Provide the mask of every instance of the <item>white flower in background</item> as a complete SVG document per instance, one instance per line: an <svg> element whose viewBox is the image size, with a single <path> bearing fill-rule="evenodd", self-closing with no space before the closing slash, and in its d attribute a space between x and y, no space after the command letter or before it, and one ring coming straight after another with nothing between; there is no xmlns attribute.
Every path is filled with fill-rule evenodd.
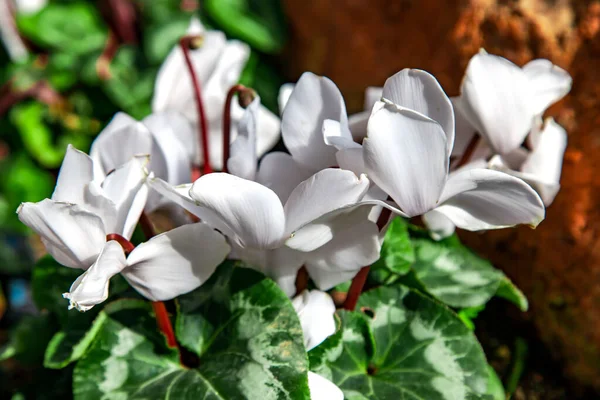
<svg viewBox="0 0 600 400"><path fill-rule="evenodd" d="M454 141L454 115L451 102L433 76L423 71L406 69L387 79L383 92L384 101L377 102L368 123L368 136L363 143L363 152L365 168L370 179L388 194L401 209L395 212L408 217L422 215L433 210L444 215L456 226L469 230L497 229L523 223L535 226L544 218L544 206L538 195L522 180L501 172L484 169L465 169L449 176L449 159Z"/></svg>
<svg viewBox="0 0 600 400"><path fill-rule="evenodd" d="M337 386L327 379L313 372L309 371L308 374L308 382L309 388L311 395L311 400L344 400L344 394Z"/></svg>
<svg viewBox="0 0 600 400"><path fill-rule="evenodd" d="M292 303L300 321L303 332L306 350L308 351L317 346L336 331L336 325L334 316L336 308L332 298L325 292L314 290L305 290L293 299Z"/></svg>
<svg viewBox="0 0 600 400"><path fill-rule="evenodd" d="M113 171L100 183L94 179L94 163L88 155L69 145L57 181L56 187L51 199L46 199L37 203L22 203L17 212L20 220L40 235L47 250L59 263L72 268L87 269L99 256L108 234L119 234L129 241L141 214L147 197L148 189L146 182L147 175L145 168L147 157L136 157Z"/></svg>
<svg viewBox="0 0 600 400"><path fill-rule="evenodd" d="M531 141L533 149L529 151L523 149L519 152L520 158L514 157L508 161L499 155L493 157L490 161L489 168L500 170L520 178L532 186L538 192L546 207L550 205L553 201L560 188L560 180L563 158L567 143L567 132L551 118L548 118L541 132L535 132L536 139Z"/></svg>
<svg viewBox="0 0 600 400"><path fill-rule="evenodd" d="M182 226L156 236L134 248L127 257L122 247L117 241L111 240L106 243L97 259L72 285L69 292L62 295L70 301L69 309L76 308L80 311L86 311L107 299L110 279L120 272L133 288L149 300L156 301L170 300L180 295L191 291L202 285L212 274L216 268L226 257L230 249L223 236L204 223L195 223Z"/></svg>
<svg viewBox="0 0 600 400"><path fill-rule="evenodd" d="M491 148L494 154L506 155L521 146L534 123L541 123L541 116L548 107L566 95L571 88L572 80L568 73L545 59L535 59L521 68L502 57L489 54L482 50L469 61L461 89L461 95L456 99L455 106L474 129L480 134ZM459 134L463 131L458 129Z"/></svg>
<svg viewBox="0 0 600 400"><path fill-rule="evenodd" d="M139 155L150 155L150 161L147 168L155 175L174 185L185 183L191 181L191 166L195 156L194 145L197 139L190 123L186 118L175 112L168 112L152 114L141 121L136 120L125 113L119 111L97 137L91 146L90 155L94 162L94 171L96 179L103 180L107 174L125 163L133 157ZM145 209L150 212L164 204L156 193L151 192Z"/></svg>
<svg viewBox="0 0 600 400"><path fill-rule="evenodd" d="M13 0L16 7L18 13L29 14L33 14L39 11L47 5L48 0Z"/></svg>
<svg viewBox="0 0 600 400"><path fill-rule="evenodd" d="M289 192L288 176L283 168L272 169L262 163L259 176L269 180L271 189L258 183L225 173L214 173L203 176L192 185L172 187L159 179L152 180L153 187L164 195L179 203L189 211L227 236L232 247L232 257L244 260L256 267L275 280L289 296L295 293L294 283L298 269L304 264L319 289L326 290L353 277L361 267L377 260L381 244L377 225L367 219L370 207L350 207L361 201L369 187L369 181L362 175L359 179L352 172L338 169L325 169L305 180Z"/></svg>
<svg viewBox="0 0 600 400"><path fill-rule="evenodd" d="M77 279L65 297L71 300L71 306L84 311L105 300L108 295L108 283L111 276L121 272L134 288L147 298L154 300L164 300L192 290L201 284L227 255L229 248L222 236L203 224L186 225L155 237L134 249L127 259L120 244L114 240L107 240L107 235L116 234L129 241L143 209L148 191L146 183L147 175L145 168L147 157L136 157L107 175L102 184L94 180L94 163L89 156L69 146L61 168L53 196L38 203L23 203L17 211L20 220L40 235L47 251L60 263L68 267L81 269L87 271Z"/></svg>
<svg viewBox="0 0 600 400"><path fill-rule="evenodd" d="M222 135L222 117L227 93L231 87L237 83L250 52L249 47L244 43L234 40L227 40L223 32L206 30L197 18L193 18L187 31L187 35L200 35L203 39L202 45L197 49L189 50L193 66L200 83L203 101L209 129L210 164L217 169L222 169L223 140ZM159 70L156 80L152 106L154 112L175 111L182 113L196 125L199 124L193 87L182 49L177 45L172 50ZM261 116L257 139L257 150L259 155L263 154L279 141L280 120L262 104L259 111ZM231 114L233 130L231 137L232 141L236 137L235 126L243 114L243 108L236 102L231 103ZM198 137L187 146L195 146L196 162L203 164L202 154L198 147Z"/></svg>

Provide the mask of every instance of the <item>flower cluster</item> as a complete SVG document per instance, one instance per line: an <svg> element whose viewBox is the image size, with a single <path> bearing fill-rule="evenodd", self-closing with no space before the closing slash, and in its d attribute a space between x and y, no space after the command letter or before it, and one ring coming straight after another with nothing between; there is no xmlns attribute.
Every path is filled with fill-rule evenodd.
<svg viewBox="0 0 600 400"><path fill-rule="evenodd" d="M281 120L265 108L256 94L247 90L250 100L241 105L230 101L229 90L237 81L250 51L245 44L227 39L221 32L206 31L196 19L189 28L191 46L174 47L157 76L152 114L139 122L120 112L98 136L88 155L69 146L61 168L53 197L37 203L23 203L18 211L19 219L41 236L48 252L61 264L84 271L64 296L72 307L85 311L107 299L110 278L119 273L141 294L152 301L170 300L202 285L225 258L238 259L275 280L292 300L304 331L306 348L310 349L335 332L334 303L325 291L353 278L361 268L378 260L389 214L410 218L421 216L437 238L449 235L457 227L469 230L487 230L526 224L534 227L544 219L545 209L557 193L566 132L551 119L542 124L543 111L569 91L571 80L567 73L545 60L536 60L521 68L482 51L469 64L459 97L450 99L433 76L423 70L405 69L390 77L382 88L367 89L365 111L348 117L342 94L331 80L306 72L294 86L283 86L280 97ZM147 241L135 247L129 241L141 218L148 226L148 214L160 209L169 215L174 228L155 236L146 228ZM309 373L309 381L314 398L343 398L341 391L325 378ZM296 285L298 273L303 268L319 290L308 291ZM267 152L280 138L289 152ZM190 183L199 165L206 172L201 177Z"/></svg>

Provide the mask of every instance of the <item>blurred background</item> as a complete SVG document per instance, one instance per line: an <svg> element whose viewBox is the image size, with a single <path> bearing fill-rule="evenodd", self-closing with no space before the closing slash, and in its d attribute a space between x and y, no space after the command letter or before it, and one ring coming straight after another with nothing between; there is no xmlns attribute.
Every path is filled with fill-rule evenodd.
<svg viewBox="0 0 600 400"><path fill-rule="evenodd" d="M482 234L458 232L464 242L504 271L526 293L531 309L524 314L502 302L493 302L476 318L477 332L490 360L514 399L600 399L600 78L600 0L345 0L108 0L90 1L0 0L0 169L0 346L5 342L9 331L34 312L29 285L30 270L40 248L16 218L15 211L21 201L37 201L50 195L68 142L87 152L91 141L117 111L122 110L139 119L149 114L155 75L166 55L185 32L192 15L199 15L207 27L224 31L229 37L244 40L253 50L240 81L258 90L264 104L277 113L277 96L281 83L295 81L305 70L330 77L342 90L350 113L362 110L365 87L382 85L387 77L404 68L421 68L435 75L448 95L457 95L468 60L481 48L522 65L535 58L548 58L573 76L572 92L547 112L568 130L569 142L565 157L560 191L545 220L535 231L525 227ZM31 349L29 357L0 364L0 399L17 387L48 382L57 387L42 398L69 397L70 392L60 393L58 372L40 368L39 350ZM48 341L41 326L19 324L19 329L34 330L42 350Z"/></svg>

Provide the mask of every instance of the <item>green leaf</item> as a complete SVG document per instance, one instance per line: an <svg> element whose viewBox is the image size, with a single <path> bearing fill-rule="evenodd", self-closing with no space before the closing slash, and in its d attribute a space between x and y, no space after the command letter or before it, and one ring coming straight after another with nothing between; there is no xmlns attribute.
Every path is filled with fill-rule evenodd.
<svg viewBox="0 0 600 400"><path fill-rule="evenodd" d="M39 13L31 14L21 14L17 16L17 25L21 33L38 45L76 54L83 54L102 49L106 40L107 32L94 5L85 1L77 1L64 4L52 3L42 9Z"/></svg>
<svg viewBox="0 0 600 400"><path fill-rule="evenodd" d="M56 326L51 321L48 315L42 315L36 316L26 316L21 319L17 326L11 334L9 343L4 348L0 349L0 361L12 358L16 358L22 363L30 365L36 365L41 363L46 346L56 329Z"/></svg>
<svg viewBox="0 0 600 400"><path fill-rule="evenodd" d="M506 400L506 395L501 381L496 372L492 367L488 365L488 379L487 394L491 396L493 400Z"/></svg>
<svg viewBox="0 0 600 400"><path fill-rule="evenodd" d="M373 265L373 269L384 268L393 273L399 275L403 275L409 272L411 266L415 261L415 251L409 235L408 224L403 218L397 217L391 223L386 233L382 247L380 259Z"/></svg>
<svg viewBox="0 0 600 400"><path fill-rule="evenodd" d="M494 268L490 262L481 258L459 243L454 241L447 243L439 242L429 239L414 239L413 243L415 247L416 261L412 266L417 278L421 281L428 292L443 302L453 307L460 308L476 307L486 304L496 293L505 277L501 271Z"/></svg>
<svg viewBox="0 0 600 400"><path fill-rule="evenodd" d="M183 296L177 327L180 339L185 337L187 345L204 343L198 368L188 368L181 366L176 352L166 347L163 340L156 340L156 327L148 303L121 301L121 309L116 311L102 311L103 321L91 346L76 365L73 386L75 399L123 398L132 399L232 399L236 398L295 399L308 399L306 367L307 361L302 342L301 328L290 302L274 283L256 272L234 267L225 263L200 290ZM215 324L211 331L217 333L206 340L199 339L198 332L186 332L191 321ZM206 318L200 316L207 312Z"/></svg>
<svg viewBox="0 0 600 400"><path fill-rule="evenodd" d="M485 398L488 379L487 365L484 354L475 337L452 311L435 301L402 286L377 288L364 293L359 300L358 307L367 313L341 311L343 326L343 352L335 361L327 363L330 369L332 380L344 391L346 399L412 399L416 400L475 399Z"/></svg>
<svg viewBox="0 0 600 400"><path fill-rule="evenodd" d="M308 362L303 343L302 329L291 302L275 283L254 270L237 267L230 261L221 265L209 281L196 291L180 297L176 331L179 342L200 356L199 373L226 398L258 398L268 393L273 398L308 399L307 372Z"/></svg>
<svg viewBox="0 0 600 400"><path fill-rule="evenodd" d="M276 53L282 48L286 38L286 29L285 18L281 3L276 0L208 0L203 3L208 14L227 34L243 40L258 50L268 53Z"/></svg>
<svg viewBox="0 0 600 400"><path fill-rule="evenodd" d="M524 312L528 310L528 301L522 291L515 286L511 280L506 277L504 277L501 282L499 287L496 293L496 296L503 298L513 303L519 307Z"/></svg>
<svg viewBox="0 0 600 400"><path fill-rule="evenodd" d="M310 370L319 373L321 373L324 368L327 369L326 363L334 361L340 356L343 350L343 329L341 320L337 314L336 316L337 327L336 332L328 337L316 347L312 349L308 352Z"/></svg>

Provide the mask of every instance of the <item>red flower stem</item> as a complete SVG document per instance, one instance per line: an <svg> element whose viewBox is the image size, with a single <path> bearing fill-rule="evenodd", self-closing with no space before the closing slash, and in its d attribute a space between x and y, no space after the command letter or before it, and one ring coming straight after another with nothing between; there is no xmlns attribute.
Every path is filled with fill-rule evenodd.
<svg viewBox="0 0 600 400"><path fill-rule="evenodd" d="M106 237L106 241L109 241L113 240L119 243L123 249L126 256L127 255L128 255L134 250L135 246L128 240L122 236L121 235L112 233L113 234L108 234Z"/></svg>
<svg viewBox="0 0 600 400"><path fill-rule="evenodd" d="M136 29L136 18L137 20L136 10L133 2L129 0L107 0L107 1L112 19L113 26L122 42L132 44L136 44L138 41Z"/></svg>
<svg viewBox="0 0 600 400"><path fill-rule="evenodd" d="M110 65L117 52L119 48L119 43L116 36L111 29L109 32L108 38L102 53L99 57L96 62L96 72L98 76L101 80L107 80L111 78Z"/></svg>
<svg viewBox="0 0 600 400"><path fill-rule="evenodd" d="M254 91L240 84L237 84L230 88L227 94L225 104L224 102L223 121L223 130L222 134L223 140L223 172L228 172L227 163L230 156L231 119L231 101L237 93L240 97L239 101L241 106L245 109L255 97Z"/></svg>
<svg viewBox="0 0 600 400"><path fill-rule="evenodd" d="M355 309L356 305L365 285L368 275L371 266L366 266L361 269L353 279L345 301L343 307L344 309L352 311ZM391 215L390 209L384 208L381 213L378 219L377 224L380 231L381 231L388 221Z"/></svg>
<svg viewBox="0 0 600 400"><path fill-rule="evenodd" d="M481 137L477 134L476 133L469 143L462 156L456 165L455 169L457 169L463 166L468 163L479 142L480 138Z"/></svg>
<svg viewBox="0 0 600 400"><path fill-rule="evenodd" d="M164 302L160 301L154 301L152 304L159 330L163 333L166 338L168 347L177 348L179 347L176 339L171 321ZM139 222L146 239L148 240L155 236L156 234L152 223L145 212L141 213Z"/></svg>
<svg viewBox="0 0 600 400"><path fill-rule="evenodd" d="M295 283L296 291L295 296L296 296L303 292L308 287L309 277L308 272L305 266L302 266L298 271Z"/></svg>
<svg viewBox="0 0 600 400"><path fill-rule="evenodd" d="M190 77L194 88L194 95L197 108L199 123L199 133L204 163L202 173L207 174L213 172L213 171L210 165L209 148L209 136L208 126L201 94L201 87L191 60L190 53L189 55L190 49L199 47L198 42L203 38L200 36L185 36L180 39L180 47L182 50Z"/></svg>
<svg viewBox="0 0 600 400"><path fill-rule="evenodd" d="M179 347L177 342L170 318L169 317L165 304L161 301L156 301L151 303L152 304L155 315L157 322L158 327L165 336L167 341L167 345L172 348L177 348Z"/></svg>

